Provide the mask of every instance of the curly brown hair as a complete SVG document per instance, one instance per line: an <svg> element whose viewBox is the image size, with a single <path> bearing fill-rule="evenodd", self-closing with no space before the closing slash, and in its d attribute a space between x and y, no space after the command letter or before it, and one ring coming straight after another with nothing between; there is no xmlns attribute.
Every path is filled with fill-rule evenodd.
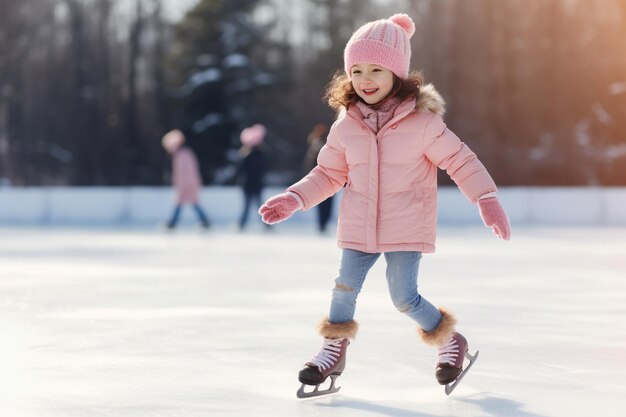
<svg viewBox="0 0 626 417"><path fill-rule="evenodd" d="M330 107L337 111L343 108L347 109L351 105L361 100L354 89L351 80L344 71L340 70L334 74L332 79L327 86L324 97ZM411 97L418 98L420 92L420 88L424 83L424 78L421 72L417 71L412 71L406 79L402 79L393 74L394 82L391 92L386 98L393 97L397 97L402 100Z"/></svg>

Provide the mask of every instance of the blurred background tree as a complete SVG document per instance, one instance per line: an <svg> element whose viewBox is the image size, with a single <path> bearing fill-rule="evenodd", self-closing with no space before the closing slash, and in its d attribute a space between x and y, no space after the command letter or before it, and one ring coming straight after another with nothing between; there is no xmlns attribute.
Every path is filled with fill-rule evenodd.
<svg viewBox="0 0 626 417"><path fill-rule="evenodd" d="M318 122L332 123L334 115L320 98L333 72L343 67L342 50L353 30L367 21L404 11L414 18L417 29L413 39L413 65L436 85L448 102L447 124L477 152L500 185L626 185L626 0L336 0L20 0L0 0L0 181L20 185L158 185L166 182L169 162L160 146L160 136L170 128L183 128L200 159L206 183L225 183L239 146L238 135L242 128L259 121L268 127L267 147L271 150L272 182L281 185L300 177L307 133ZM183 3L187 6L185 14L172 12ZM450 183L444 173L442 183Z"/></svg>
<svg viewBox="0 0 626 417"><path fill-rule="evenodd" d="M237 0L231 1L201 0L175 27L167 62L170 85L174 100L171 114L173 126L183 130L199 157L205 182L226 181L232 171L219 169L232 167L235 157L232 151L240 146L239 135L242 129L258 122L274 127L285 118L276 105L281 100L275 100L276 93L288 88L290 74L288 56L289 44L274 41L266 35L275 23L273 9L265 10L266 18L254 18L263 3L258 0Z"/></svg>

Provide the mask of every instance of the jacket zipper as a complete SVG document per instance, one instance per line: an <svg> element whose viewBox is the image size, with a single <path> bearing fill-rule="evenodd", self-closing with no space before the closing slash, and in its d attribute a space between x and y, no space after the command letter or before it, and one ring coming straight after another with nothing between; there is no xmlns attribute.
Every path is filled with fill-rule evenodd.
<svg viewBox="0 0 626 417"><path fill-rule="evenodd" d="M380 167L381 165L380 156L379 137L377 133L376 135L377 165L377 203L376 212L375 235L375 239L376 237L375 243L378 248L379 242L380 224L379 220L380 210Z"/></svg>
<svg viewBox="0 0 626 417"><path fill-rule="evenodd" d="M414 111L414 107L412 109L397 116L391 119L378 133L374 134L368 126L364 123L362 119L358 119L349 113L347 114L361 124L361 127L365 129L370 133L370 138L373 134L375 140L377 155L377 190L375 226L375 236L374 244L379 247L379 230L380 224L379 220L380 208L380 155L379 140L383 133L387 131L392 126L398 123ZM366 249L368 245L366 241Z"/></svg>

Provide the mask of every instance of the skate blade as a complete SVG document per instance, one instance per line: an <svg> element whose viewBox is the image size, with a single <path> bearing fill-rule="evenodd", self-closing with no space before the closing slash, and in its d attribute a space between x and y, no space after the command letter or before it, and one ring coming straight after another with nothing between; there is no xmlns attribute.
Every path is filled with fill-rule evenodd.
<svg viewBox="0 0 626 417"><path fill-rule="evenodd" d="M479 351L476 351L474 355L470 355L467 351L465 354L465 358L467 358L470 362L468 365L459 375L453 382L446 385L445 390L446 395L450 395L460 382L476 360L479 354Z"/></svg>
<svg viewBox="0 0 626 417"><path fill-rule="evenodd" d="M302 384L300 388L296 393L297 397L302 399L330 395L338 392L342 387L335 387L335 381L338 375L330 375L331 380L331 384L329 388L324 390L320 390L319 388L321 384L316 385L311 393L304 390L306 384Z"/></svg>

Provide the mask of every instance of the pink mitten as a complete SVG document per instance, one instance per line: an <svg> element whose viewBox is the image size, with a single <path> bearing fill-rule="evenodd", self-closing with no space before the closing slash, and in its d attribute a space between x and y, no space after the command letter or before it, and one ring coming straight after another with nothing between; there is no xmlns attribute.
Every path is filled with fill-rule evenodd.
<svg viewBox="0 0 626 417"><path fill-rule="evenodd" d="M286 193L283 193L268 199L261 207L258 212L262 217L263 221L268 224L274 224L288 219L294 212L298 210L300 205L297 200L293 196Z"/></svg>
<svg viewBox="0 0 626 417"><path fill-rule="evenodd" d="M490 197L478 200L479 209L482 220L486 226L492 228L495 234L500 238L506 240L510 239L511 232L509 220L506 213L496 197Z"/></svg>

